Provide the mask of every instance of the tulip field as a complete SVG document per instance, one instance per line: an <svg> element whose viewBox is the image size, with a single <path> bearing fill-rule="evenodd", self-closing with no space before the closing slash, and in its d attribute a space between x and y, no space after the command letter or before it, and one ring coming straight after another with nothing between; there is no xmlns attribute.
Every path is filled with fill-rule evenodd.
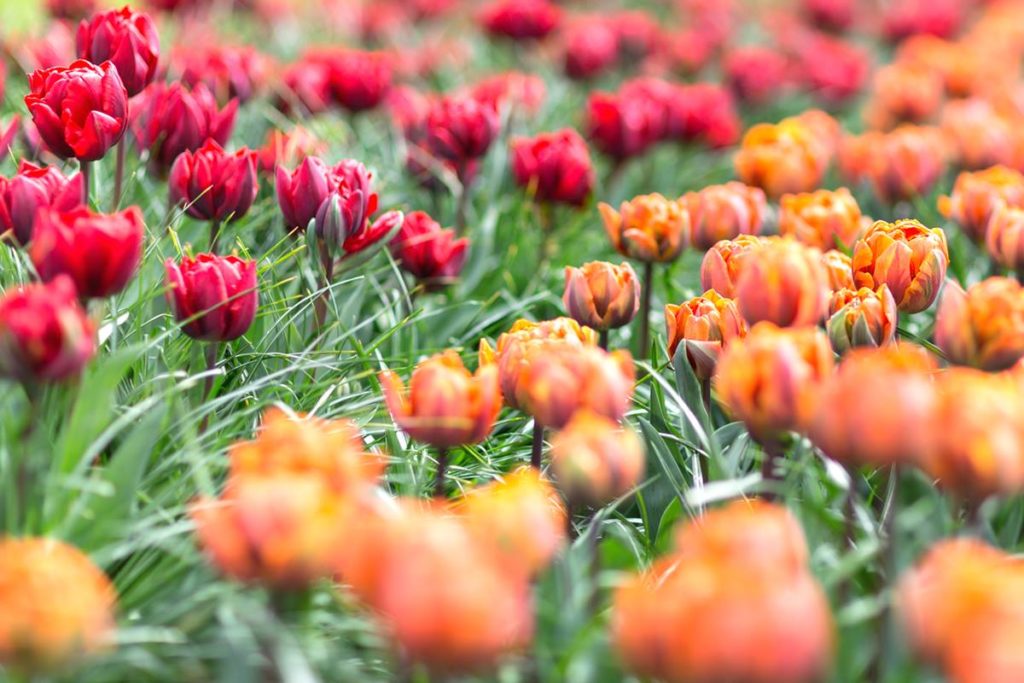
<svg viewBox="0 0 1024 683"><path fill-rule="evenodd" d="M0 683L136 682L1011 683L1024 679L1024 387L1024 0L133 0L0 0Z"/></svg>

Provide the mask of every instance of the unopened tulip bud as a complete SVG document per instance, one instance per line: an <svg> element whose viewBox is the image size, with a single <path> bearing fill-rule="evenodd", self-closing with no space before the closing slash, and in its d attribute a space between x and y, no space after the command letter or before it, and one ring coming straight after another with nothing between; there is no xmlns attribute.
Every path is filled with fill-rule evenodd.
<svg viewBox="0 0 1024 683"><path fill-rule="evenodd" d="M769 198L777 198L787 193L810 192L820 187L825 168L822 149L814 134L807 126L795 119L788 119L778 124L763 123L752 126L743 137L742 144L734 162L739 179L745 183L763 189Z"/></svg>
<svg viewBox="0 0 1024 683"><path fill-rule="evenodd" d="M566 267L565 274L566 282L563 301L567 314L582 325L598 330L605 330L622 327L630 323L640 308L640 284L632 267L627 262L617 266L607 262L592 262L585 264L582 268Z"/></svg>
<svg viewBox="0 0 1024 683"><path fill-rule="evenodd" d="M752 187L734 181L719 185L712 185L695 192L689 192L681 198L688 208L694 247L706 251L722 240L732 240L742 235L756 235L760 233L767 208L767 202L764 192L759 188Z"/></svg>
<svg viewBox="0 0 1024 683"><path fill-rule="evenodd" d="M183 333L197 340L223 342L231 341L244 335L253 322L258 304L256 263L231 256L222 257L211 254L201 254L193 258L185 256L178 265L169 258L165 263L168 287L167 298L176 320L183 325Z"/></svg>
<svg viewBox="0 0 1024 683"><path fill-rule="evenodd" d="M699 380L706 381L712 377L723 348L734 339L744 336L747 328L733 300L722 297L712 289L702 295L691 299L680 305L669 305L664 309L667 327L669 356L674 358L679 345L684 342L686 350L686 359L690 364Z"/></svg>
<svg viewBox="0 0 1024 683"><path fill-rule="evenodd" d="M116 69L129 97L134 97L156 78L159 55L159 37L153 21L147 14L125 7L119 10L111 10L99 13L79 25L76 38L77 56L96 65L110 60Z"/></svg>
<svg viewBox="0 0 1024 683"><path fill-rule="evenodd" d="M934 302L945 279L949 258L945 234L940 228L929 229L916 220L907 219L894 222L877 221L855 245L853 256L854 281L857 288L876 289L883 284L887 285L901 311L908 313L916 313L925 310Z"/></svg>
<svg viewBox="0 0 1024 683"><path fill-rule="evenodd" d="M603 506L632 491L640 482L646 464L643 443L635 431L612 420L586 411L579 411L551 441L551 463L559 488L573 505Z"/></svg>
<svg viewBox="0 0 1024 683"><path fill-rule="evenodd" d="M822 265L820 251L790 239L768 241L752 251L745 260L736 283L735 297L740 312L749 325L765 320L784 327L818 324L826 314L828 287L827 276Z"/></svg>
<svg viewBox="0 0 1024 683"><path fill-rule="evenodd" d="M822 261L829 284L829 289L833 292L845 289L855 289L851 257L840 251L833 249L823 253Z"/></svg>
<svg viewBox="0 0 1024 683"><path fill-rule="evenodd" d="M599 205L606 230L614 248L623 255L645 262L667 262L675 260L690 241L690 230L689 215L684 204L678 200L669 200L658 194L640 196L622 203L618 211L603 203Z"/></svg>
<svg viewBox="0 0 1024 683"><path fill-rule="evenodd" d="M877 347L891 343L895 338L898 322L898 310L894 300L886 285L882 285L876 291L865 288L859 290L845 289L834 292L830 304L830 317L826 326L832 347L837 354L843 354L854 347Z"/></svg>
<svg viewBox="0 0 1024 683"><path fill-rule="evenodd" d="M738 280L742 265L749 253L763 244L767 239L751 235L740 235L734 239L720 241L705 253L700 269L701 285L705 290L714 290L724 297L731 298L735 296L736 284Z"/></svg>
<svg viewBox="0 0 1024 683"><path fill-rule="evenodd" d="M935 341L952 363L970 366L994 372L1010 369L1024 356L1024 289L1016 280L1002 277L991 277L970 287L966 292L953 280L947 283L937 312L935 326Z"/></svg>
<svg viewBox="0 0 1024 683"><path fill-rule="evenodd" d="M540 135L535 138L518 138L511 141L512 167L517 185L532 190L537 201L544 202L560 203L578 207L583 205L590 195L594 182L594 172L589 152L583 138L572 128L553 133Z"/></svg>
<svg viewBox="0 0 1024 683"><path fill-rule="evenodd" d="M60 212L68 212L85 203L84 179L80 173L65 177L56 167L39 167L27 161L22 161L16 174L9 179L0 177L0 231L11 234L18 245L25 246L31 241L37 213L42 209L50 208Z"/></svg>
<svg viewBox="0 0 1024 683"><path fill-rule="evenodd" d="M1004 166L995 166L988 169L976 172L962 172L957 177L951 195L940 197L938 206L941 213L955 222L977 244L985 241L990 219L997 210L1004 206L1013 209L1024 209L1024 174Z"/></svg>
<svg viewBox="0 0 1024 683"><path fill-rule="evenodd" d="M835 247L851 247L863 230L861 211L856 201L845 187L834 191L819 190L812 193L785 195L780 199L779 228L781 235L793 237L805 244L825 250Z"/></svg>
<svg viewBox="0 0 1024 683"><path fill-rule="evenodd" d="M988 254L996 263L1006 268L1020 271L1024 266L1024 208L1014 208L1004 205L1000 205L994 210L988 223L985 243Z"/></svg>
<svg viewBox="0 0 1024 683"><path fill-rule="evenodd" d="M186 213L196 219L217 222L238 220L247 214L257 196L259 188L256 171L256 153L244 148L232 154L227 152L214 140L207 140L203 146L194 153L186 150L177 158L172 166L168 180L171 202L184 204Z"/></svg>

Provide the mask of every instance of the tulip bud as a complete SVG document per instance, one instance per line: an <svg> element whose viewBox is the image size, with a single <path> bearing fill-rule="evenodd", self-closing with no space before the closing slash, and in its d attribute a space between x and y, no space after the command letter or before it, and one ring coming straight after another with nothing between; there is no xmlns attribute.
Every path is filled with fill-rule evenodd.
<svg viewBox="0 0 1024 683"><path fill-rule="evenodd" d="M855 245L852 263L856 287L874 289L883 284L888 286L900 310L909 313L922 312L933 303L945 278L949 259L945 235L940 228L929 229L916 220L899 220L894 223L877 221Z"/></svg>
<svg viewBox="0 0 1024 683"><path fill-rule="evenodd" d="M886 285L882 285L876 291L865 288L859 290L845 289L834 292L830 304L830 317L826 326L833 350L841 356L854 347L877 347L891 343L895 338L898 322L898 311L894 300Z"/></svg>
<svg viewBox="0 0 1024 683"><path fill-rule="evenodd" d="M445 286L455 281L458 277L465 261L469 240L465 238L455 239L455 232L450 229L444 229L426 213L417 210L405 216L400 229L390 241L390 249L393 256L402 268L426 284L428 289Z"/></svg>
<svg viewBox="0 0 1024 683"><path fill-rule="evenodd" d="M246 215L256 198L259 189L256 174L256 154L244 147L233 154L228 154L215 140L209 140L195 153L185 151L175 161L170 171L169 184L171 202L184 204L186 213L196 219L216 222L237 220Z"/></svg>
<svg viewBox="0 0 1024 683"><path fill-rule="evenodd" d="M61 275L66 275L73 279L79 298L105 298L121 292L138 269L142 255L142 246L145 228L141 212L137 206L112 214L96 214L83 206L64 213L51 209L44 209L37 214L30 255L40 278L47 282Z"/></svg>
<svg viewBox="0 0 1024 683"><path fill-rule="evenodd" d="M480 21L487 32L494 36L503 37L518 41L536 40L544 38L557 28L561 18L561 11L559 7L548 0L494 0L481 11Z"/></svg>
<svg viewBox="0 0 1024 683"><path fill-rule="evenodd" d="M761 231L767 209L766 197L763 191L734 181L719 185L708 186L699 191L686 193L682 199L688 209L694 247L706 251L721 241L734 239L742 235L758 235Z"/></svg>
<svg viewBox="0 0 1024 683"><path fill-rule="evenodd" d="M590 196L594 182L594 172L589 152L584 141L574 129L570 128L532 138L515 138L511 141L512 169L517 185L528 189L537 201L545 203L560 203L578 207L582 206Z"/></svg>
<svg viewBox="0 0 1024 683"><path fill-rule="evenodd" d="M631 492L641 481L645 465L644 445L636 432L609 419L586 411L576 413L564 428L555 435L551 443L551 463L559 488L573 505L601 507Z"/></svg>
<svg viewBox="0 0 1024 683"><path fill-rule="evenodd" d="M932 119L942 106L945 96L943 79L935 70L924 65L898 61L879 68L874 74L872 95L865 107L864 117L869 126L876 129L887 130L901 123L919 123Z"/></svg>
<svg viewBox="0 0 1024 683"><path fill-rule="evenodd" d="M1013 208L1004 205L1000 205L995 208L987 225L986 240L986 248L990 257L999 265L1014 270L1021 270L1024 266L1024 208Z"/></svg>
<svg viewBox="0 0 1024 683"><path fill-rule="evenodd" d="M821 190L808 194L785 195L780 199L779 230L782 235L792 237L807 245L824 250L834 247L847 248L852 246L863 230L861 211L856 201L845 187L835 191Z"/></svg>
<svg viewBox="0 0 1024 683"><path fill-rule="evenodd" d="M791 119L777 124L760 123L753 126L744 135L740 149L734 160L737 175L742 182L762 189L772 200L786 193L811 192L820 186L825 169L819 144L805 125Z"/></svg>
<svg viewBox="0 0 1024 683"><path fill-rule="evenodd" d="M31 676L58 672L113 645L116 626L115 621L116 591L108 577L79 550L54 539L23 537L0 538L0 601L4 606L4 615L0 622L0 662L11 674L22 673Z"/></svg>
<svg viewBox="0 0 1024 683"><path fill-rule="evenodd" d="M939 130L931 127L904 125L881 137L866 171L877 197L884 203L890 204L927 195L942 176L947 166L949 150L946 141Z"/></svg>
<svg viewBox="0 0 1024 683"><path fill-rule="evenodd" d="M747 328L734 302L719 295L713 289L678 306L668 305L665 309L665 317L668 330L668 347L670 357L675 358L679 343L685 343L686 357L698 379L704 381L711 379L722 350L731 340L744 336Z"/></svg>
<svg viewBox="0 0 1024 683"><path fill-rule="evenodd" d="M566 282L563 301L567 314L582 325L598 330L605 330L622 327L630 323L639 309L640 299L640 287L638 279L632 267L626 263L617 266L606 262L590 262L580 268L566 267L565 274Z"/></svg>
<svg viewBox="0 0 1024 683"><path fill-rule="evenodd" d="M953 220L976 243L984 242L991 217L1001 208L1024 209L1024 174L1004 166L995 166L979 172L962 172L957 177L951 195L939 197L939 210L944 216Z"/></svg>
<svg viewBox="0 0 1024 683"><path fill-rule="evenodd" d="M240 103L246 103L259 93L267 79L270 66L266 57L252 47L219 44L199 45L188 44L175 49L171 60L181 74L181 82L192 88L202 83L214 94L217 101L224 104L236 98Z"/></svg>
<svg viewBox="0 0 1024 683"><path fill-rule="evenodd" d="M101 64L107 60L111 61L125 87L129 98L137 95L155 79L159 54L159 37L154 23L147 14L134 11L129 6L118 10L112 10L96 14L79 25L76 40L78 57L94 64Z"/></svg>
<svg viewBox="0 0 1024 683"><path fill-rule="evenodd" d="M830 291L835 292L845 289L855 289L852 266L852 260L850 256L840 251L833 249L822 254L822 262L828 281Z"/></svg>
<svg viewBox="0 0 1024 683"><path fill-rule="evenodd" d="M700 269L701 285L705 290L714 290L722 296L733 299L743 262L748 254L763 244L765 240L774 238L762 238L752 235L740 235L734 239L720 241L705 253Z"/></svg>
<svg viewBox="0 0 1024 683"><path fill-rule="evenodd" d="M731 90L741 102L753 105L762 105L778 97L788 84L791 69L788 59L780 50L757 46L745 46L731 49L723 61L725 79Z"/></svg>
<svg viewBox="0 0 1024 683"><path fill-rule="evenodd" d="M329 72L329 80L333 97L340 106L351 112L360 112L377 108L384 100L392 84L393 74L392 61L388 55L381 53L352 50L345 50L331 56L328 62Z"/></svg>
<svg viewBox="0 0 1024 683"><path fill-rule="evenodd" d="M753 437L762 442L774 440L783 432L801 429L805 425L815 409L818 386L832 372L834 361L827 337L817 328L779 328L765 321L752 327L745 338L732 340L719 360L714 377L715 392L731 414L744 422Z"/></svg>
<svg viewBox="0 0 1024 683"><path fill-rule="evenodd" d="M598 204L609 237L616 250L623 255L645 262L669 262L675 260L690 241L690 230L689 215L684 204L680 201L669 200L659 194L639 196L621 204L619 211L604 203Z"/></svg>
<svg viewBox="0 0 1024 683"><path fill-rule="evenodd" d="M574 21L566 26L564 32L564 69L566 77L578 81L592 78L608 71L614 66L619 56L620 49L619 38L612 23L601 17Z"/></svg>
<svg viewBox="0 0 1024 683"><path fill-rule="evenodd" d="M1024 355L1024 290L1016 280L1000 277L991 277L970 287L966 292L954 281L947 282L938 310L935 323L935 341L952 363L971 366L988 371L996 372L1012 368Z"/></svg>
<svg viewBox="0 0 1024 683"><path fill-rule="evenodd" d="M84 179L79 172L67 178L56 167L39 167L27 161L22 161L16 174L9 179L0 177L0 231L11 235L18 245L25 246L31 241L36 216L40 209L49 208L59 212L68 212L84 203L85 199Z"/></svg>
<svg viewBox="0 0 1024 683"><path fill-rule="evenodd" d="M190 90L180 83L165 84L157 82L146 88L132 106L133 116L132 128L140 147L149 151L150 163L162 174L166 174L175 160L185 151L197 151L209 138L222 146L226 145L234 127L238 104L237 100L232 100L221 110L212 92L202 82Z"/></svg>
<svg viewBox="0 0 1024 683"><path fill-rule="evenodd" d="M233 256L223 257L211 254L200 254L194 258L184 257L178 265L169 258L165 263L168 287L167 298L175 318L185 334L200 341L219 342L232 341L242 336L252 324L258 304L258 296L255 261L246 261Z"/></svg>
<svg viewBox="0 0 1024 683"><path fill-rule="evenodd" d="M627 159L639 156L658 141L663 132L659 128L659 108L647 97L629 97L616 93L592 92L586 103L586 138L603 153L611 158L619 165Z"/></svg>
<svg viewBox="0 0 1024 683"><path fill-rule="evenodd" d="M99 66L80 59L67 67L59 67L37 71L29 76L30 93L25 96L25 101L37 130L50 151L61 158L75 158L82 162L94 161L103 157L108 149L120 142L128 123L128 95L112 62L105 62Z"/></svg>
<svg viewBox="0 0 1024 683"><path fill-rule="evenodd" d="M439 99L431 104L425 120L425 147L436 159L453 164L460 179L464 184L470 180L469 171L472 163L480 160L487 152L499 132L500 124L497 110L492 105L467 96L447 96Z"/></svg>
<svg viewBox="0 0 1024 683"><path fill-rule="evenodd" d="M736 283L735 297L740 312L749 325L766 320L783 327L813 325L819 323L826 314L828 287L827 276L821 263L821 252L793 240L782 239L763 243L751 252L745 260Z"/></svg>

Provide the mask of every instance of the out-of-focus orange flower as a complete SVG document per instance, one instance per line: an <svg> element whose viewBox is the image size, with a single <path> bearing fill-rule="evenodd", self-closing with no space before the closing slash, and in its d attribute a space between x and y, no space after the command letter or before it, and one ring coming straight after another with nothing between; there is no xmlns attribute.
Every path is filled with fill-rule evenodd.
<svg viewBox="0 0 1024 683"><path fill-rule="evenodd" d="M1024 174L1004 166L996 166L977 172L962 172L957 177L951 195L939 197L938 210L946 217L955 221L966 234L977 243L984 242L990 218L998 207L1004 205L1014 208L1024 208Z"/></svg>
<svg viewBox="0 0 1024 683"><path fill-rule="evenodd" d="M753 326L745 338L735 340L726 348L717 365L714 381L717 395L731 414L744 422L752 435L761 442L769 442L783 432L800 429L814 412L819 383L832 372L834 361L827 337L817 327L781 328L766 322Z"/></svg>
<svg viewBox="0 0 1024 683"><path fill-rule="evenodd" d="M704 381L711 379L723 347L732 340L745 335L746 326L733 300L722 297L712 289L702 295L691 299L679 305L666 305L665 316L667 326L669 355L674 358L679 344L686 341L686 357L699 380Z"/></svg>
<svg viewBox="0 0 1024 683"><path fill-rule="evenodd" d="M469 491L456 506L456 511L461 514L467 528L480 546L488 548L502 566L519 569L525 576L533 576L545 568L566 541L566 511L556 491L534 467L523 467L508 475L503 479Z"/></svg>
<svg viewBox="0 0 1024 683"><path fill-rule="evenodd" d="M760 233L767 208L767 201L763 190L732 181L721 185L708 186L698 191L686 193L682 199L688 209L694 247L706 251L720 241L734 239L740 235L756 235Z"/></svg>
<svg viewBox="0 0 1024 683"><path fill-rule="evenodd" d="M949 257L945 235L940 228L927 228L917 220L907 219L890 223L878 220L855 245L852 262L855 287L875 290L883 284L887 285L901 311L908 313L916 313L927 309L935 300L946 275Z"/></svg>
<svg viewBox="0 0 1024 683"><path fill-rule="evenodd" d="M796 122L808 131L815 143L815 152L819 165L824 171L831 163L838 151L839 145L843 135L842 126L837 119L821 109L812 108L805 110L799 114L784 120Z"/></svg>
<svg viewBox="0 0 1024 683"><path fill-rule="evenodd" d="M838 157L838 167L841 175L850 185L858 185L868 182L871 176L870 169L876 161L875 156L883 147L886 137L885 133L878 131L869 131L861 135L852 135L844 137L839 144Z"/></svg>
<svg viewBox="0 0 1024 683"><path fill-rule="evenodd" d="M838 250L833 249L822 253L822 264L825 269L830 289L834 292L844 289L855 289L853 277L852 260L850 256Z"/></svg>
<svg viewBox="0 0 1024 683"><path fill-rule="evenodd" d="M603 506L633 490L640 483L645 467L645 454L643 444L636 432L602 416L586 411L579 411L552 440L550 454L552 467L559 488L573 505Z"/></svg>
<svg viewBox="0 0 1024 683"><path fill-rule="evenodd" d="M958 498L977 504L991 496L1016 494L1024 490L1024 398L1017 378L1002 374L994 375L967 368L954 368L939 375L936 385L938 400L934 418L932 446L923 464L926 471L937 480L940 486Z"/></svg>
<svg viewBox="0 0 1024 683"><path fill-rule="evenodd" d="M481 366L475 374L469 372L456 352L449 350L419 363L411 376L407 393L398 375L389 371L381 372L380 379L388 408L397 424L413 438L439 448L447 448L482 441L490 432L501 406L501 399L497 368L491 365Z"/></svg>
<svg viewBox="0 0 1024 683"><path fill-rule="evenodd" d="M944 98L944 84L940 75L931 69L919 65L895 62L881 67L875 72L871 99L866 104L864 116L866 123L874 129L887 130L900 123L922 123L938 112Z"/></svg>
<svg viewBox="0 0 1024 683"><path fill-rule="evenodd" d="M1018 270L1024 267L1024 207L1018 208L1002 205L996 207L987 225L987 230L985 238L986 247L990 257L997 263L1003 267Z"/></svg>
<svg viewBox="0 0 1024 683"><path fill-rule="evenodd" d="M564 343L570 346L597 346L599 335L592 329L581 325L568 316L537 322L519 319L509 330L498 337L495 348L485 340L480 340L479 365L496 364L499 371L499 382L505 402L512 408L522 408L520 381L528 360L530 348Z"/></svg>
<svg viewBox="0 0 1024 683"><path fill-rule="evenodd" d="M974 620L969 628L951 643L951 649L945 669L952 683L1001 683L1005 681L1024 680L1024 650L1019 646L1024 639L1024 612L1017 610L1010 613L992 618ZM1002 585L999 589L1006 590Z"/></svg>
<svg viewBox="0 0 1024 683"><path fill-rule="evenodd" d="M805 124L795 119L787 119L777 124L762 123L752 126L745 134L734 160L735 169L740 180L747 184L763 189L769 198L777 198L786 193L809 192L819 188L827 165L827 155L821 143Z"/></svg>
<svg viewBox="0 0 1024 683"><path fill-rule="evenodd" d="M597 347L577 347L561 344L550 344L531 348L520 382L524 409L545 427L563 428L577 411L587 409L614 420L621 420L629 407L633 393L635 372L631 355L626 351L620 350L609 353Z"/></svg>
<svg viewBox="0 0 1024 683"><path fill-rule="evenodd" d="M830 317L826 326L833 349L839 354L843 354L854 347L877 347L891 343L895 337L898 323L898 309L891 293L886 285L881 285L876 291L864 287L859 290L845 289L834 292L830 304Z"/></svg>
<svg viewBox="0 0 1024 683"><path fill-rule="evenodd" d="M606 330L627 325L637 313L640 303L640 283L633 268L626 262L618 266L607 262L590 262L579 268L567 266L565 272L566 283L562 301L568 315L581 324L597 330Z"/></svg>
<svg viewBox="0 0 1024 683"><path fill-rule="evenodd" d="M766 321L785 327L817 324L825 317L828 291L827 276L821 263L821 252L791 239L779 239L765 242L750 253L741 270L736 284L735 297L740 313L749 324Z"/></svg>
<svg viewBox="0 0 1024 683"><path fill-rule="evenodd" d="M868 152L871 156L865 171L879 200L890 204L928 194L945 171L948 160L948 148L945 137L936 127L903 125L888 133L878 140L879 145Z"/></svg>
<svg viewBox="0 0 1024 683"><path fill-rule="evenodd" d="M983 88L985 80L1005 82L1001 68L997 73L989 66L993 63L1011 63L1003 60L987 60L986 57L991 54L991 50L983 49L981 45L971 45L965 42L951 42L935 36L923 34L910 37L899 45L895 61L930 69L941 77L947 94L951 97L958 98L968 97ZM1012 75L1006 80L1012 81L1016 75ZM1012 74L1012 69L1008 68L1007 73Z"/></svg>
<svg viewBox="0 0 1024 683"><path fill-rule="evenodd" d="M114 587L104 573L76 548L51 538L0 538L0 643L0 664L14 672L23 672L29 675L60 669L112 645L115 627L114 611L117 597Z"/></svg>
<svg viewBox="0 0 1024 683"><path fill-rule="evenodd" d="M642 195L621 204L618 211L603 202L599 206L606 230L614 248L623 255L645 262L667 262L675 260L689 244L691 229L688 210L681 200L670 200L659 194Z"/></svg>
<svg viewBox="0 0 1024 683"><path fill-rule="evenodd" d="M999 371L1011 368L1024 356L1024 289L1016 280L1002 277L991 277L970 287L966 292L954 281L947 282L937 313L935 327L935 341L951 362L990 371Z"/></svg>
<svg viewBox="0 0 1024 683"><path fill-rule="evenodd" d="M834 247L851 247L864 229L860 208L848 189L840 188L834 191L821 190L811 193L785 195L780 199L779 228L781 235L794 237L805 244L824 250Z"/></svg>
<svg viewBox="0 0 1024 683"><path fill-rule="evenodd" d="M989 102L978 99L971 99L949 102L943 109L939 125L951 147L951 151L961 167L968 169L981 169L1002 163L1008 163L1012 161L1015 132L1016 126L998 113Z"/></svg>
<svg viewBox="0 0 1024 683"><path fill-rule="evenodd" d="M845 356L837 371L823 382L808 432L812 440L828 456L850 468L868 465L881 467L895 463L918 461L927 451L933 425L931 419L936 397L931 377L937 369L936 361L924 350L911 344L903 343L878 349L854 349Z"/></svg>
<svg viewBox="0 0 1024 683"><path fill-rule="evenodd" d="M704 290L714 290L724 297L731 298L735 296L735 289L743 263L747 255L765 242L776 238L762 238L752 235L740 235L734 239L720 241L707 251L702 261L700 272L701 276L701 284Z"/></svg>

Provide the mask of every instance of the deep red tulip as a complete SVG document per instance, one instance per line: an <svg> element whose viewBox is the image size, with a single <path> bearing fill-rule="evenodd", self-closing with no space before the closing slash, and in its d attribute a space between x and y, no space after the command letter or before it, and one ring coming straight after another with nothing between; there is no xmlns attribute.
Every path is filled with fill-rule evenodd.
<svg viewBox="0 0 1024 683"><path fill-rule="evenodd" d="M963 20L963 11L966 4L961 0L897 0L886 4L886 9L882 17L883 31L886 37L894 43L913 35L920 34L948 37L956 33Z"/></svg>
<svg viewBox="0 0 1024 683"><path fill-rule="evenodd" d="M194 258L184 257L179 265L169 258L165 263L168 287L167 298L176 320L183 325L183 332L192 338L203 341L228 342L243 336L252 323L258 306L258 297L255 261L246 261L233 256L218 256L210 254L200 254Z"/></svg>
<svg viewBox="0 0 1024 683"><path fill-rule="evenodd" d="M842 32L849 28L853 22L857 3L856 0L802 0L802 11L805 17L813 24L819 28L829 31Z"/></svg>
<svg viewBox="0 0 1024 683"><path fill-rule="evenodd" d="M170 199L174 204L183 203L187 214L197 219L218 222L239 219L247 213L255 200L258 192L256 153L244 147L231 155L213 140L209 140L195 153L187 151L182 153L173 164L169 178Z"/></svg>
<svg viewBox="0 0 1024 683"><path fill-rule="evenodd" d="M732 96L723 86L712 83L696 83L691 85L673 86L674 94L663 105L667 111L667 134L670 138L684 142L700 142L713 148L725 147L738 142L741 130L741 123Z"/></svg>
<svg viewBox="0 0 1024 683"><path fill-rule="evenodd" d="M858 46L840 39L827 36L815 36L798 46L795 63L806 87L819 99L826 102L838 104L847 101L859 93L863 88L870 72L870 65L867 54Z"/></svg>
<svg viewBox="0 0 1024 683"><path fill-rule="evenodd" d="M594 173L588 148L580 135L573 129L564 129L553 133L541 134L534 138L518 138L511 142L512 168L517 184L522 187L531 188L537 201L569 204L580 207L590 195L594 182Z"/></svg>
<svg viewBox="0 0 1024 683"><path fill-rule="evenodd" d="M658 130L660 110L646 99L624 97L617 93L594 92L590 95L586 107L586 133L588 138L600 151L618 162L643 154L650 146L657 142L661 131Z"/></svg>
<svg viewBox="0 0 1024 683"><path fill-rule="evenodd" d="M78 301L73 283L65 276L46 284L33 284L7 291L0 299L0 376L27 383L34 381L58 381L78 374L95 353L94 328Z"/></svg>
<svg viewBox="0 0 1024 683"><path fill-rule="evenodd" d="M175 50L173 58L183 82L193 88L202 82L214 93L218 101L225 103L235 98L242 104L252 99L264 85L268 77L269 66L267 58L251 46L242 46L211 44L199 48L189 45L180 47Z"/></svg>
<svg viewBox="0 0 1024 683"><path fill-rule="evenodd" d="M280 209L284 217L287 232L305 231L311 221L315 219L320 207L341 182L339 175L319 158L309 156L293 171L289 171L283 166L279 165L276 170L275 180L275 190Z"/></svg>
<svg viewBox="0 0 1024 683"><path fill-rule="evenodd" d="M531 40L544 38L557 28L561 18L561 8L547 0L496 0L483 9L480 15L480 21L486 31L493 35L518 40Z"/></svg>
<svg viewBox="0 0 1024 683"><path fill-rule="evenodd" d="M96 14L88 21L83 20L78 29L76 42L78 57L98 65L111 60L118 73L129 97L137 95L155 79L159 55L159 38L154 23L147 14L134 11L129 6L118 10L112 10Z"/></svg>
<svg viewBox="0 0 1024 683"><path fill-rule="evenodd" d="M333 98L331 83L331 71L329 61L316 52L311 52L304 55L297 61L284 67L280 75L280 90L275 105L287 114L296 110L303 114L317 114L327 110Z"/></svg>
<svg viewBox="0 0 1024 683"><path fill-rule="evenodd" d="M469 243L467 238L455 239L455 234L453 230L443 228L425 212L418 211L406 214L400 229L390 242L390 251L402 268L429 286L448 284L459 276L464 264Z"/></svg>
<svg viewBox="0 0 1024 683"><path fill-rule="evenodd" d="M492 105L469 96L452 96L440 98L432 104L425 120L426 131L425 147L434 157L454 164L461 181L466 182L467 171L471 163L482 158L487 152L498 133L500 124L498 114Z"/></svg>
<svg viewBox="0 0 1024 683"><path fill-rule="evenodd" d="M19 63L23 64L26 70L39 70L69 65L75 58L75 35L74 28L70 21L60 20L50 22L45 33L40 37L21 41L13 46Z"/></svg>
<svg viewBox="0 0 1024 683"><path fill-rule="evenodd" d="M615 31L618 38L621 59L628 63L638 62L656 53L662 46L665 40L661 27L656 19L645 10L625 10L606 15L606 21Z"/></svg>
<svg viewBox="0 0 1024 683"><path fill-rule="evenodd" d="M771 48L755 46L734 48L725 58L723 65L730 89L741 101L751 104L762 104L779 96L787 81L789 69L788 61L783 54Z"/></svg>
<svg viewBox="0 0 1024 683"><path fill-rule="evenodd" d="M620 49L619 36L613 25L602 17L598 17L581 21L567 28L565 32L564 64L565 72L569 78L579 80L588 79L606 72L613 68L618 60Z"/></svg>
<svg viewBox="0 0 1024 683"><path fill-rule="evenodd" d="M36 214L42 208L51 208L64 213L85 203L84 179L79 172L67 178L56 167L40 167L26 161L22 161L16 174L9 179L0 177L0 232L10 233L18 244L25 245L31 241Z"/></svg>
<svg viewBox="0 0 1024 683"><path fill-rule="evenodd" d="M41 279L50 281L62 275L70 276L81 299L110 297L123 290L139 267L145 228L141 211L135 206L114 214L97 214L82 206L66 212L50 209L43 209L37 213L30 252L30 256Z"/></svg>
<svg viewBox="0 0 1024 683"><path fill-rule="evenodd" d="M190 91L180 83L165 84L153 83L133 103L133 131L141 147L149 150L151 163L162 173L166 173L180 153L198 150L209 138L221 145L226 145L234 126L238 104L237 100L233 100L220 110L212 93L202 82Z"/></svg>
<svg viewBox="0 0 1024 683"><path fill-rule="evenodd" d="M402 222L401 213L392 211L384 214L371 223L371 219L378 206L378 196L372 189L372 175L361 162L353 160L343 160L331 170L332 189L318 210L316 217L316 233L332 253L354 254L362 251L382 240Z"/></svg>
<svg viewBox="0 0 1024 683"><path fill-rule="evenodd" d="M382 53L347 50L339 53L331 59L329 71L331 92L336 102L345 109L352 112L359 112L377 108L383 101L391 87L393 76L392 64L390 58Z"/></svg>
<svg viewBox="0 0 1024 683"><path fill-rule="evenodd" d="M40 134L50 151L62 158L75 158L83 162L95 161L103 157L107 150L121 141L127 125L128 105L127 93L112 62L105 62L99 66L79 59L68 66L37 71L29 76L30 93L25 98L25 102Z"/></svg>

